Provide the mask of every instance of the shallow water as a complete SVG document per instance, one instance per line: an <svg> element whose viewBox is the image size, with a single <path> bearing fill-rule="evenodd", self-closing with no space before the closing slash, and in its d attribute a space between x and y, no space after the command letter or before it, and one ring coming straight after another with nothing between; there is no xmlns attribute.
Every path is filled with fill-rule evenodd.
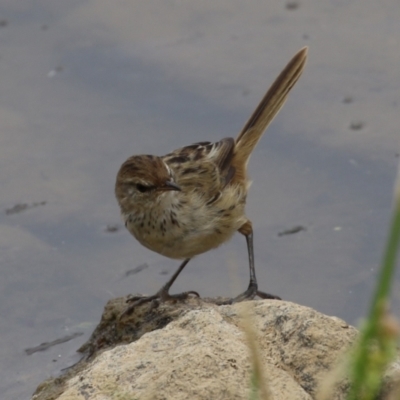
<svg viewBox="0 0 400 400"><path fill-rule="evenodd" d="M146 153L162 154L182 145L236 135L272 81L295 52L304 45L311 47L307 68L285 106L255 150L249 166L253 182L248 201L248 215L254 224L257 273L261 289L355 324L366 313L388 226L398 150L399 74L400 54L398 47L400 9L394 0L377 3L370 1L339 2L304 0L295 7L277 1L268 6L260 1L199 2L183 7L176 1L119 2L67 0L61 3L44 0L33 3L4 1L0 8L0 209L0 361L0 392L8 399L28 398L39 382L76 361L75 350L84 342L98 321L107 299L129 293L153 293L167 278L178 264L142 248L123 228L112 189L119 165L131 154ZM229 244L193 259L173 287L174 291L197 290L204 296L233 296L246 287L248 278L246 240L237 234ZM85 335L28 356L24 350L77 332ZM395 284L393 311L399 316L400 279ZM292 235L277 236L281 232L301 224L307 229ZM144 264L149 267L126 277L126 272Z"/></svg>

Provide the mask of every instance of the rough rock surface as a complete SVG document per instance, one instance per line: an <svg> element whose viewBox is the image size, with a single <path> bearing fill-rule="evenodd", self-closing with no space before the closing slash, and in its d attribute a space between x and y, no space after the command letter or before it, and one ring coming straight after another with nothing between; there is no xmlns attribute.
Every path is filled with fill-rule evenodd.
<svg viewBox="0 0 400 400"><path fill-rule="evenodd" d="M319 382L335 364L342 353L355 339L358 331L338 318L326 316L306 307L283 301L265 300L221 306L194 299L178 304L165 303L154 309L147 304L140 307L129 317L119 320L119 316L124 306L123 298L108 303L101 322L89 342L80 349L88 356L64 377L45 382L38 388L33 400L57 399L61 400L162 399L199 399L250 399L252 364L243 324L251 324L269 390L274 400L315 399ZM335 389L332 399L344 399L347 386L343 380Z"/></svg>

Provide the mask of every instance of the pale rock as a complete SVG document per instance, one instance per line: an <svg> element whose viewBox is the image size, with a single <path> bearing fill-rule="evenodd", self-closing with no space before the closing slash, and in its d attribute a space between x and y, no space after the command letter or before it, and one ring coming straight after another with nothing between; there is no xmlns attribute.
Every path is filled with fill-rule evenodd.
<svg viewBox="0 0 400 400"><path fill-rule="evenodd" d="M338 318L326 316L309 308L283 301L266 300L219 306L196 299L192 299L182 304L162 304L155 311L148 308L148 315L155 312L158 318L165 313L170 313L165 327L144 334L137 340L128 344L122 344L100 353L74 376L64 382L58 400L140 400L173 400L250 399L252 366L246 332L253 331L267 386L273 400L308 400L316 398L319 384L340 361L341 356L357 336L357 330ZM341 379L330 399L344 399L347 388L346 380ZM38 400L47 399L39 388L33 399ZM130 322L135 326L136 334L139 326L131 321L124 323L126 329ZM109 320L116 320L115 316Z"/></svg>

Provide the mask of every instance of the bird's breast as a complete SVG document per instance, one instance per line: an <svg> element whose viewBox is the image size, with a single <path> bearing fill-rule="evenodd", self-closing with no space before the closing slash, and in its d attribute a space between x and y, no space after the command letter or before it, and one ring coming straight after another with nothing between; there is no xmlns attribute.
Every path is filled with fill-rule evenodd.
<svg viewBox="0 0 400 400"><path fill-rule="evenodd" d="M224 192L215 204L207 204L206 198L200 194L193 193L189 196L183 196L177 201L172 202L157 209L153 208L136 214L132 213L124 215L126 227L135 238L144 246L158 253L173 259L187 259L219 246L230 238L246 221L244 214L244 199L238 197L237 191L232 190L231 193Z"/></svg>

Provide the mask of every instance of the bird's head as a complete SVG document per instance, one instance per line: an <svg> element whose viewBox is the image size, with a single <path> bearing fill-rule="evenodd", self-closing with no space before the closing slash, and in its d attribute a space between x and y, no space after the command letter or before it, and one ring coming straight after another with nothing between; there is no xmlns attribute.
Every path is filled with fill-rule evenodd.
<svg viewBox="0 0 400 400"><path fill-rule="evenodd" d="M174 181L173 173L166 163L160 157L149 155L140 155L128 158L122 165L117 175L115 189L116 196L122 211L128 211L134 207L143 208L147 206L151 207L161 197L167 192L174 191L181 191L181 189Z"/></svg>

